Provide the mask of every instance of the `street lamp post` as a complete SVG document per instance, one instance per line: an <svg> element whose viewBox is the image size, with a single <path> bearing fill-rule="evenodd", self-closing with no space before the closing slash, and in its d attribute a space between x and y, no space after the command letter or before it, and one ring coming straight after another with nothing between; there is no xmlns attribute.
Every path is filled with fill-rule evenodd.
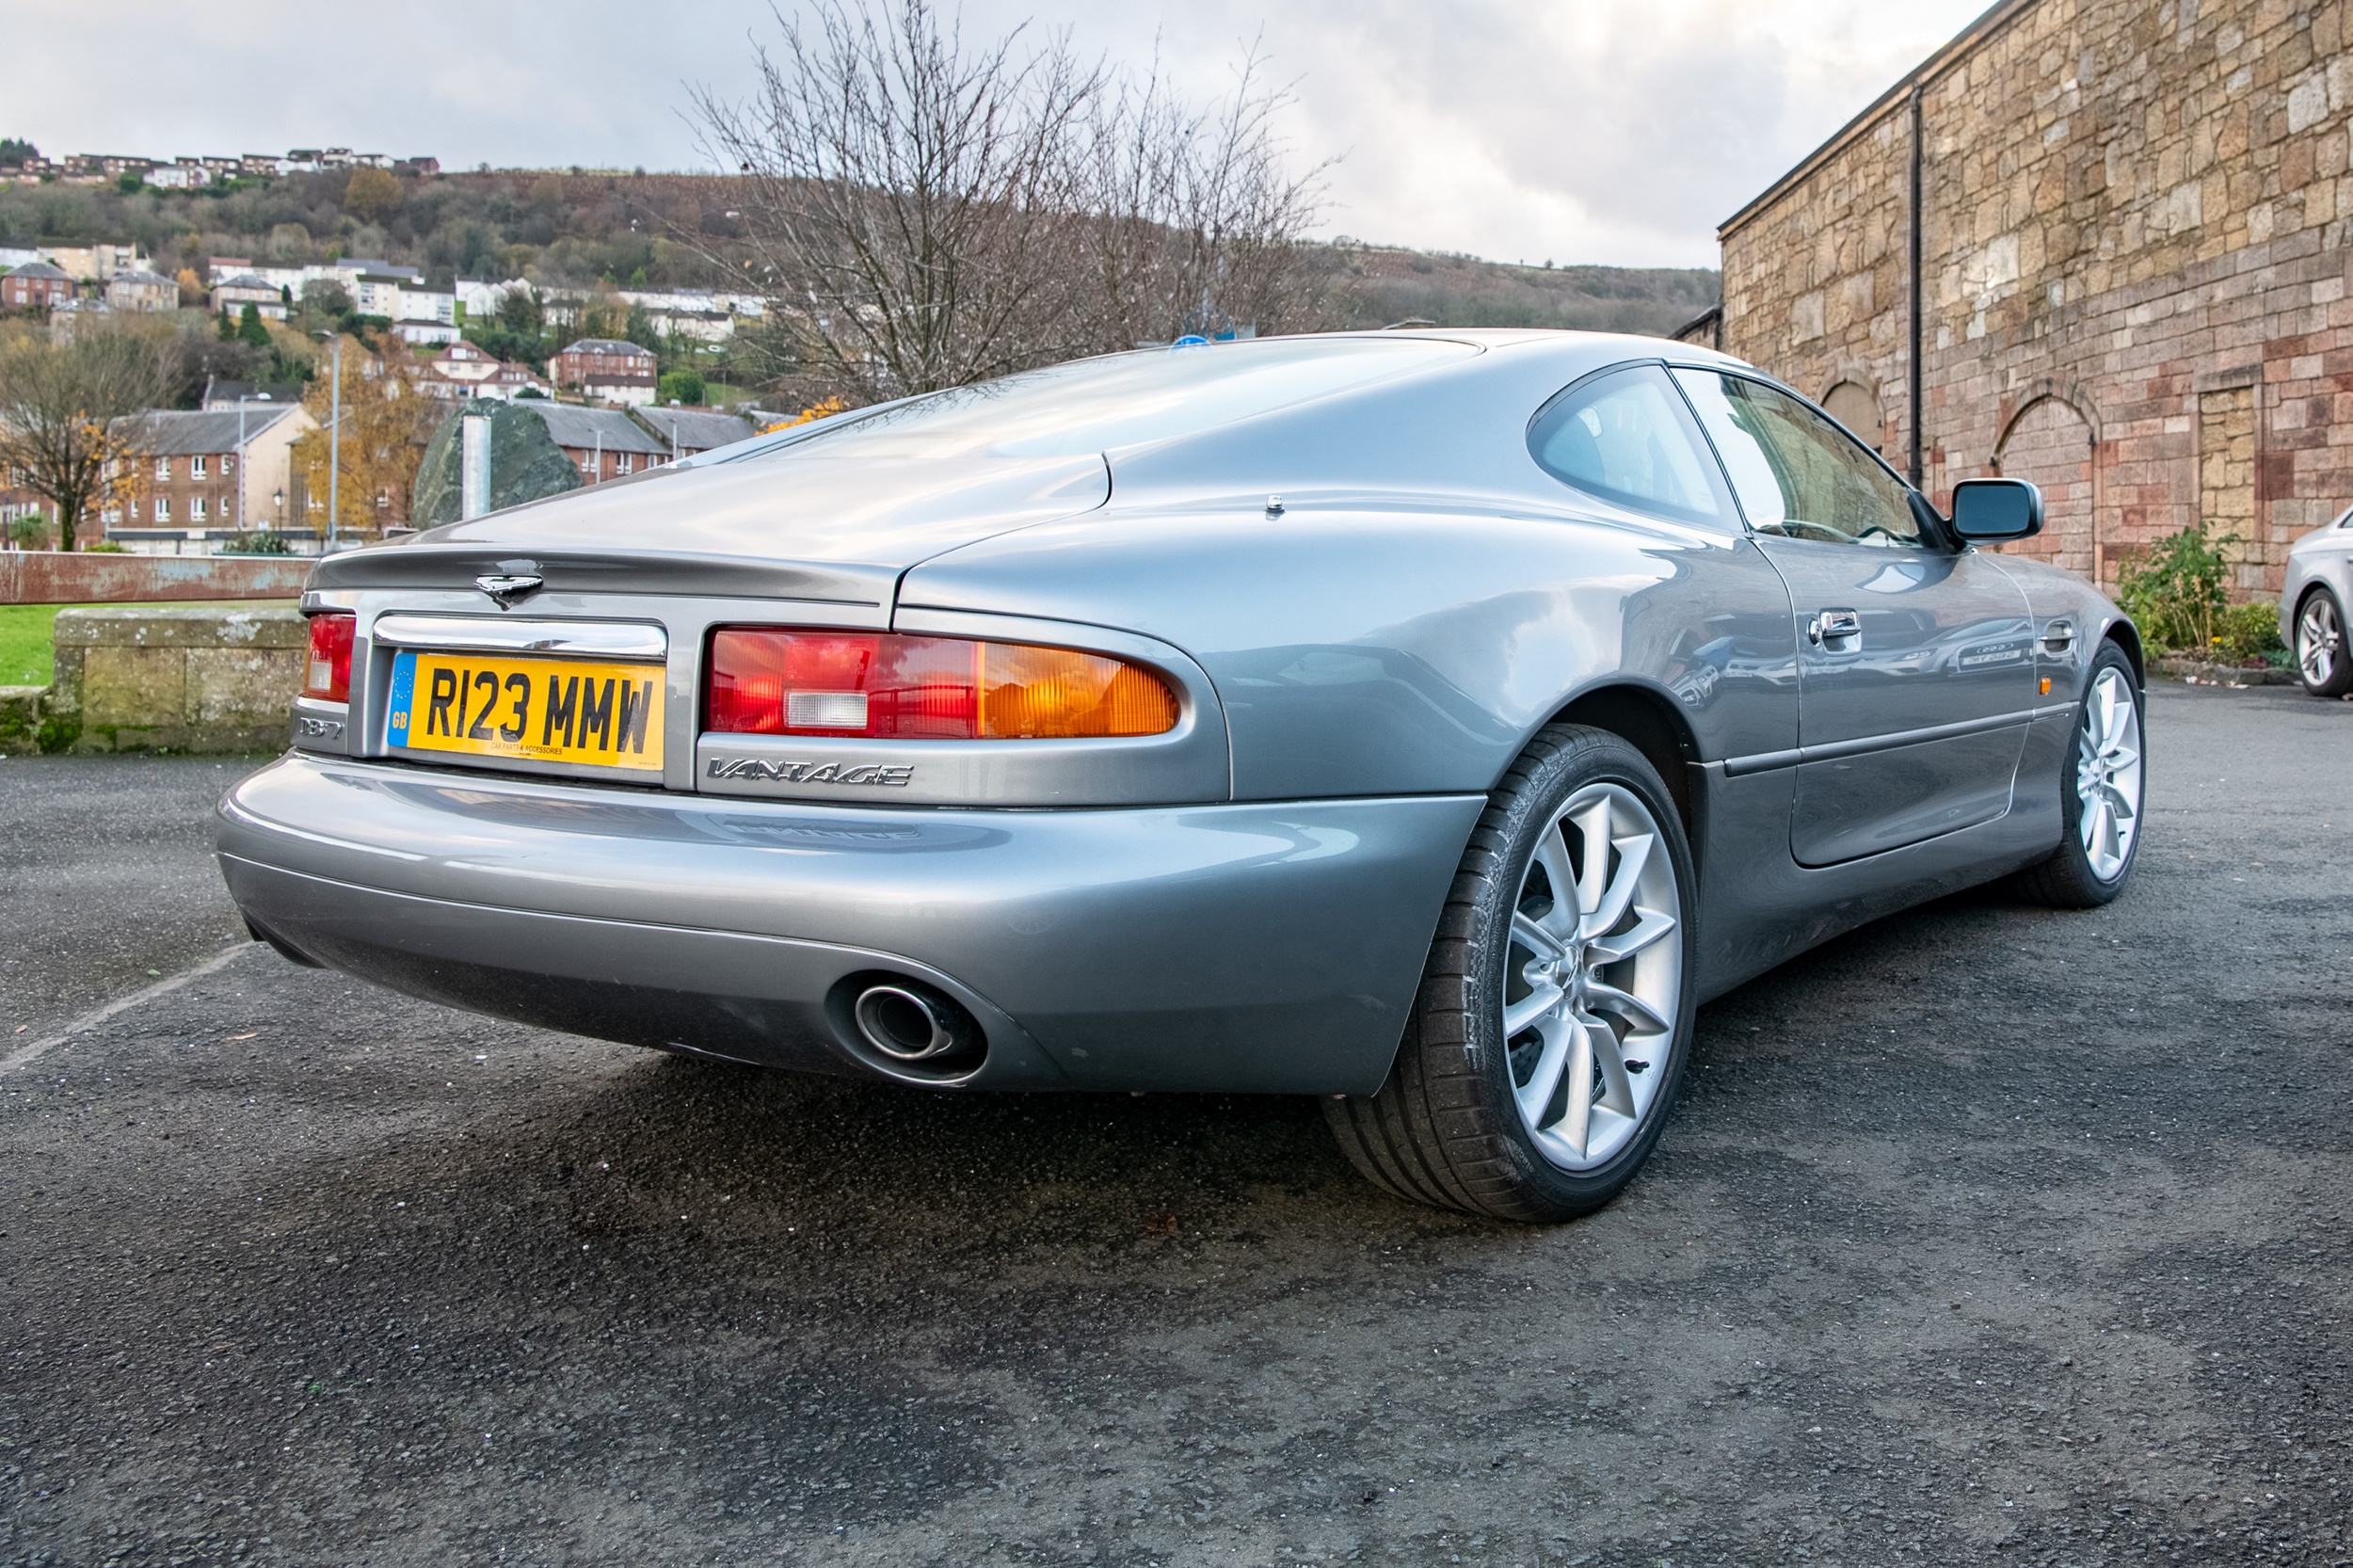
<svg viewBox="0 0 2353 1568"><path fill-rule="evenodd" d="M332 343L334 352L331 372L329 498L329 526L325 553L332 553L339 542L339 484L341 337L339 333L319 330L314 336Z"/></svg>

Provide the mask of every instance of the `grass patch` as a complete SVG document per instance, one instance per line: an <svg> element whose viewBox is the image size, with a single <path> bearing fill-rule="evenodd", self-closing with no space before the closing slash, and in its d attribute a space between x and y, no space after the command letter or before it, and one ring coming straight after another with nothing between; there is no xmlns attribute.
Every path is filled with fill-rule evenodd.
<svg viewBox="0 0 2353 1568"><path fill-rule="evenodd" d="M67 608L184 608L199 603L217 602L226 607L239 602L291 604L287 600L260 601L190 601L101 605L0 605L0 685L48 685L54 678L52 627L56 615Z"/></svg>

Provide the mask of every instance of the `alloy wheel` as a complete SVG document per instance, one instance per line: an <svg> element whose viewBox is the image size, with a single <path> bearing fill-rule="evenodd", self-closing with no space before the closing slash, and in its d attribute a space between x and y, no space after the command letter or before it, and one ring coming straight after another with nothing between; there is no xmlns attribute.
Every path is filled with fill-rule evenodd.
<svg viewBox="0 0 2353 1568"><path fill-rule="evenodd" d="M2080 806L2078 833L2092 873L2103 882L2113 882L2124 872L2138 827L2142 784L2141 737L2137 697L2125 672L2112 667L2100 670L2085 703L2078 748L2076 786Z"/></svg>
<svg viewBox="0 0 2353 1568"><path fill-rule="evenodd" d="M2301 675L2307 686L2316 689L2329 685L2336 673L2344 641L2336 603L2326 592L2313 594L2298 617L2297 649Z"/></svg>
<svg viewBox="0 0 2353 1568"><path fill-rule="evenodd" d="M1596 782L1573 793L1540 836L1515 901L1502 1008L1513 1094L1525 1128L1543 1157L1562 1169L1582 1172L1603 1164L1634 1138L1655 1109L1680 1016L1683 942L1665 939L1677 931L1681 905L1673 864L1650 810L1635 793L1618 785Z"/></svg>

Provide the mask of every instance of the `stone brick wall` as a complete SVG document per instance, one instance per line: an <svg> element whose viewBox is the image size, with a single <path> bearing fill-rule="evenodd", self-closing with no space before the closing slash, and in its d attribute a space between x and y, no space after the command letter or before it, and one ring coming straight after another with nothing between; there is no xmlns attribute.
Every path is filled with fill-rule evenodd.
<svg viewBox="0 0 2353 1568"><path fill-rule="evenodd" d="M60 611L54 626L55 677L42 701L41 721L48 745L84 751L165 750L216 753L254 753L280 750L286 744L292 703L302 685L308 629L293 607L174 607L165 608L85 608Z"/></svg>
<svg viewBox="0 0 2353 1568"><path fill-rule="evenodd" d="M295 556L144 555L131 553L0 551L0 603L86 603L268 599L299 595L316 561Z"/></svg>
<svg viewBox="0 0 2353 1568"><path fill-rule="evenodd" d="M2346 299L2353 191L2347 151L2353 58L2345 54L2345 0L2016 0L1976 24L1722 230L1726 347L1820 398L1845 384L1870 391L1884 419L1885 451L1900 467L1907 431L1910 86L1921 89L1926 488L1942 503L1958 478L2000 472L2034 479L2054 495L2054 527L2027 548L2105 583L2155 539L2202 519L2241 536L2237 587L2244 598L2277 590L2288 544L2353 502L2353 300Z"/></svg>

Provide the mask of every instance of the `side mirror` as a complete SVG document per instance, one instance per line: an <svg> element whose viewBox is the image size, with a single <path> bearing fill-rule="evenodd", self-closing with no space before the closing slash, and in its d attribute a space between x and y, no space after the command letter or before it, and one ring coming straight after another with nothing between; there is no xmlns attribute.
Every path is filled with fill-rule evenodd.
<svg viewBox="0 0 2353 1568"><path fill-rule="evenodd" d="M1998 542L2030 537L2042 530L2045 507L2039 488L2030 482L2004 477L1961 480L1954 488L1951 520L1952 531L1964 540Z"/></svg>

